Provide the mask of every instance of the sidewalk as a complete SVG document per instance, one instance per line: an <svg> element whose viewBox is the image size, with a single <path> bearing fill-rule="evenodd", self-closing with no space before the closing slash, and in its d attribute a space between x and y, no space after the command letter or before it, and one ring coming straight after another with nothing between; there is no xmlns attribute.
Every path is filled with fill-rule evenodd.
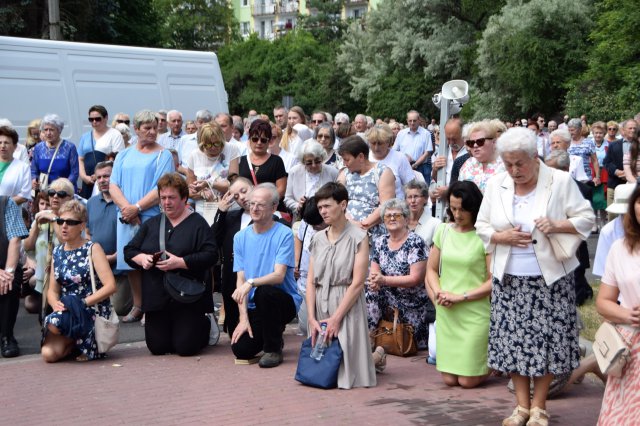
<svg viewBox="0 0 640 426"><path fill-rule="evenodd" d="M406 359L388 356L386 371L378 376L378 386L370 389L336 390L323 391L302 386L293 379L301 338L288 329L286 337L284 365L273 369L261 369L256 365L234 365L228 337L223 334L218 345L207 349L198 357L151 356L142 342L118 345L107 359L85 363L67 361L59 364L47 365L35 354L8 360L0 364L0 394L2 398L2 425L76 424L210 424L235 425L275 424L460 425L498 425L515 408L515 397L507 391L507 378L492 378L480 389L466 390L444 386L434 366L426 365L424 356ZM588 375L582 384L573 386L559 398L549 401L548 408L554 425L596 425L604 387Z"/></svg>

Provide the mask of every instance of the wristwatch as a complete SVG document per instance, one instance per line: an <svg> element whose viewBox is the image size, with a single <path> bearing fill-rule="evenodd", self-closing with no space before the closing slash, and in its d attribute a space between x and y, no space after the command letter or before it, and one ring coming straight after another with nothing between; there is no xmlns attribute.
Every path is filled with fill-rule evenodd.
<svg viewBox="0 0 640 426"><path fill-rule="evenodd" d="M256 286L254 280L255 279L248 279L247 282L252 286L250 287L254 287Z"/></svg>
<svg viewBox="0 0 640 426"><path fill-rule="evenodd" d="M6 269L5 267L5 272L10 273L8 274L13 274L15 270L15 268L13 267L7 267Z"/></svg>
<svg viewBox="0 0 640 426"><path fill-rule="evenodd" d="M135 203L135 205L140 213L142 212L142 209L139 203Z"/></svg>

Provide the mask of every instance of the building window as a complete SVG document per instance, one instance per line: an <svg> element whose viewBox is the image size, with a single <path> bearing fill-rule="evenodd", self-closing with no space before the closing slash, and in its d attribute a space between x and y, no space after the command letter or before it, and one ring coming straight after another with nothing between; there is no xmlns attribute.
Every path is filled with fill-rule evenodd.
<svg viewBox="0 0 640 426"><path fill-rule="evenodd" d="M243 36L248 36L250 31L250 22L241 22L241 32Z"/></svg>
<svg viewBox="0 0 640 426"><path fill-rule="evenodd" d="M248 7L249 5L249 0L242 0L241 4L243 8L244 7Z"/></svg>

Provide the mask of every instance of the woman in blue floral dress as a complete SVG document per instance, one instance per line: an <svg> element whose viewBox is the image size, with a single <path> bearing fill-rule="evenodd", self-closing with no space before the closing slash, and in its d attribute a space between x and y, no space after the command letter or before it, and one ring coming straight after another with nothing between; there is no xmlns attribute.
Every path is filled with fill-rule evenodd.
<svg viewBox="0 0 640 426"><path fill-rule="evenodd" d="M359 136L351 136L343 140L339 149L339 153L346 168L338 175L338 181L347 187L349 195L349 201L347 207L347 217L351 222L371 235L372 239L385 233L384 227L381 223L379 207L383 202L395 197L395 177L390 169L379 163L369 161L369 148L366 142Z"/></svg>
<svg viewBox="0 0 640 426"><path fill-rule="evenodd" d="M399 321L412 324L414 330L414 336L418 349L426 349L428 345L428 323L435 320L435 310L423 286L426 271L427 257L426 246L423 239L408 228L409 210L405 202L398 199L391 199L381 206L381 216L389 233L376 238L372 246L370 273L365 294L368 312L368 323L370 331L375 331L381 318L388 318L395 307L399 310Z"/></svg>
<svg viewBox="0 0 640 426"><path fill-rule="evenodd" d="M101 246L84 239L83 234L87 218L86 209L82 203L72 200L62 205L55 223L62 243L54 249L52 267L54 272L51 277L46 298L54 311L44 319L41 353L45 362L56 362L73 353L77 354L76 360L83 361L103 357L98 351L94 328L96 307L100 316L109 318L112 308L109 298L116 290L115 281L105 254ZM89 254L94 265L97 292L92 291Z"/></svg>

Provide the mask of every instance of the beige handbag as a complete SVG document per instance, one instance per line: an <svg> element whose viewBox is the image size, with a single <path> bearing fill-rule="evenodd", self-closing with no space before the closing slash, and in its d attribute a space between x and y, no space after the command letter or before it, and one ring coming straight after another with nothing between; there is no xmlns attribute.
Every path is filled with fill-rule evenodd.
<svg viewBox="0 0 640 426"><path fill-rule="evenodd" d="M578 248L583 240L579 234L561 233L556 233L548 236L555 258L560 262L563 262L568 260L575 256Z"/></svg>
<svg viewBox="0 0 640 426"><path fill-rule="evenodd" d="M119 319L113 307L109 318L105 318L99 315L98 305L94 305L95 315L95 337L99 353L105 353L119 342ZM96 293L95 275L92 258L92 245L89 249L88 263L89 261L92 288L92 292Z"/></svg>
<svg viewBox="0 0 640 426"><path fill-rule="evenodd" d="M593 344L593 349L599 368L603 373L613 377L621 377L624 368L630 356L630 350L628 344L617 330L615 326L609 322L605 321L598 329L595 335L595 340Z"/></svg>
<svg viewBox="0 0 640 426"><path fill-rule="evenodd" d="M41 172L38 178L39 187L39 191L47 191L49 186L49 177L52 166L62 142L60 141L57 146L55 151L52 157L46 174Z"/></svg>

